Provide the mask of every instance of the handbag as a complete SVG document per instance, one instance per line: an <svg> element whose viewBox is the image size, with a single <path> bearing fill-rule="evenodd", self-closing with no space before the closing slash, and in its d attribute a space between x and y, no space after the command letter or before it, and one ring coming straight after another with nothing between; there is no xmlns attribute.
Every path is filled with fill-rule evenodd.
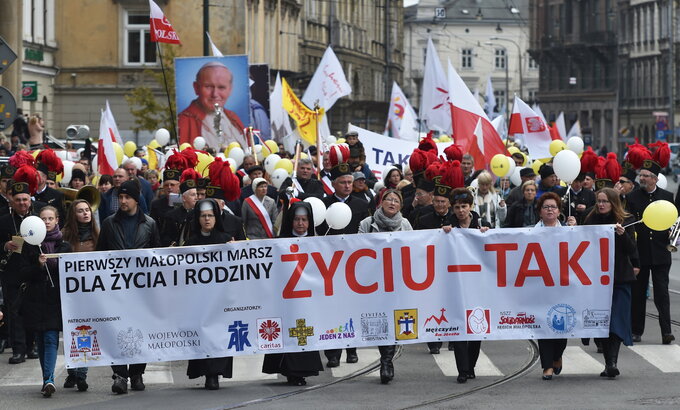
<svg viewBox="0 0 680 410"><path fill-rule="evenodd" d="M26 291L28 287L28 283L24 281L19 287L19 291L17 294L17 296L11 305L10 308L13 314L18 315L20 314L21 308L25 297Z"/></svg>

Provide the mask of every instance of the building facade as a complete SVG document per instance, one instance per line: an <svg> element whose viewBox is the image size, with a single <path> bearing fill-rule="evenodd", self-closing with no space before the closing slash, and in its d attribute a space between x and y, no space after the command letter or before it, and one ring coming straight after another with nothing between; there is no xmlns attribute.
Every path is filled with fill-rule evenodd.
<svg viewBox="0 0 680 410"><path fill-rule="evenodd" d="M531 104L538 89L538 67L529 53L528 0L510 2L498 0L485 1L477 0L462 0L454 2L443 2L436 0L421 0L415 5L406 8L404 20L404 40L406 47L404 84L402 88L414 107L419 108L428 37L431 37L443 66L450 61L472 92L480 92L480 104L483 104L487 82L490 77L497 103L496 110L504 115L506 110L511 111L514 94Z"/></svg>

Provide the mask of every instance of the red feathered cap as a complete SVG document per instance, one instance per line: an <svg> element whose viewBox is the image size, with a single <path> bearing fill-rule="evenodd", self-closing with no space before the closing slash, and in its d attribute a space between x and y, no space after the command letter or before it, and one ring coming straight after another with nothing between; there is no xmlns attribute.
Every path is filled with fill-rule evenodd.
<svg viewBox="0 0 680 410"><path fill-rule="evenodd" d="M443 164L442 169L442 176L440 180L440 184L447 186L453 189L465 187L465 180L460 161L455 160L453 161L449 161Z"/></svg>
<svg viewBox="0 0 680 410"><path fill-rule="evenodd" d="M645 161L653 158L648 148L643 145L639 143L637 137L635 140L635 144L628 145L628 151L625 159L632 164L635 169L640 169Z"/></svg>
<svg viewBox="0 0 680 410"><path fill-rule="evenodd" d="M596 153L592 149L592 147L588 147L588 149L583 152L580 160L581 164L581 172L584 173L593 172L594 174L596 168L598 164L598 157Z"/></svg>
<svg viewBox="0 0 680 410"><path fill-rule="evenodd" d="M217 181L217 185L222 189L225 200L229 202L234 201L240 197L241 193L240 186L240 182L238 178L232 171L229 162L222 162L222 168L218 175Z"/></svg>
<svg viewBox="0 0 680 410"><path fill-rule="evenodd" d="M334 167L342 163L346 163L350 156L350 150L348 145L344 143L340 144L335 144L330 146L329 153L329 160L332 167Z"/></svg>
<svg viewBox="0 0 680 410"><path fill-rule="evenodd" d="M48 170L57 174L62 173L64 168L62 160L60 159L52 149L47 149L42 151L37 155L36 159L38 162L46 165Z"/></svg>
<svg viewBox="0 0 680 410"><path fill-rule="evenodd" d="M662 168L666 168L670 160L671 152L669 147L667 143L662 141L658 141L653 143L647 144L652 153L652 159L659 164Z"/></svg>
<svg viewBox="0 0 680 410"><path fill-rule="evenodd" d="M36 169L29 165L25 164L18 168L13 177L14 184L12 184L10 190L13 195L19 193L28 193L33 196L37 190L39 182L39 177Z"/></svg>
<svg viewBox="0 0 680 410"><path fill-rule="evenodd" d="M434 161L426 168L425 173L425 178L430 181L434 181L436 177L441 177L441 173L440 169L443 165L438 161Z"/></svg>
<svg viewBox="0 0 680 410"><path fill-rule="evenodd" d="M437 146L432 137L432 132L430 132L424 139L420 141L418 148L421 150L426 151L433 151L435 155L438 155L438 150Z"/></svg>
<svg viewBox="0 0 680 410"><path fill-rule="evenodd" d="M595 170L596 178L595 184L597 189L601 189L607 187L613 187L616 180L617 181L621 174L621 166L615 153L611 152L607 154L606 159L601 157L598 165Z"/></svg>
<svg viewBox="0 0 680 410"><path fill-rule="evenodd" d="M10 165L16 169L20 168L23 165L28 165L32 167L35 165L35 160L33 156L26 151L18 151L10 157L8 161Z"/></svg>
<svg viewBox="0 0 680 410"><path fill-rule="evenodd" d="M198 187L198 180L202 179L202 175L192 168L188 168L183 171L180 177L180 188L181 194L191 189Z"/></svg>
<svg viewBox="0 0 680 410"><path fill-rule="evenodd" d="M167 159L165 165L165 169L172 169L182 171L189 168L188 163L186 157L179 152L175 149L171 155Z"/></svg>
<svg viewBox="0 0 680 410"><path fill-rule="evenodd" d="M462 161L463 155L462 147L461 146L456 144L452 144L444 150L444 153L449 161Z"/></svg>
<svg viewBox="0 0 680 410"><path fill-rule="evenodd" d="M426 152L416 148L412 153L409 158L409 167L414 174L424 171L430 163Z"/></svg>
<svg viewBox="0 0 680 410"><path fill-rule="evenodd" d="M197 151L190 147L188 147L180 152L180 156L181 155L185 158L186 158L188 168L193 168L198 164L198 160Z"/></svg>

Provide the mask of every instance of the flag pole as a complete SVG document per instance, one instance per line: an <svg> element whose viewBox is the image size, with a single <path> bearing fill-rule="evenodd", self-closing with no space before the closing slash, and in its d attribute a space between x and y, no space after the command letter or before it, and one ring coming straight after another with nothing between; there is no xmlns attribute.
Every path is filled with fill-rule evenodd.
<svg viewBox="0 0 680 410"><path fill-rule="evenodd" d="M315 115L315 119L316 127L315 127L317 147L317 178L321 181L322 158L322 150L319 132L319 107L318 103L314 105Z"/></svg>
<svg viewBox="0 0 680 410"><path fill-rule="evenodd" d="M255 152L255 148L253 132L253 128L254 127L250 126L247 128L248 140L248 144L249 142L251 148L251 152L254 157L256 166L257 165L259 165L259 162L257 158L257 153Z"/></svg>
<svg viewBox="0 0 680 410"><path fill-rule="evenodd" d="M158 52L161 65L164 82L168 104L168 108L170 115L170 119L174 135L179 146L179 137L177 133L176 124L176 119L174 113L172 109L171 102L165 68L164 67L163 58L161 50L160 43L156 42Z"/></svg>

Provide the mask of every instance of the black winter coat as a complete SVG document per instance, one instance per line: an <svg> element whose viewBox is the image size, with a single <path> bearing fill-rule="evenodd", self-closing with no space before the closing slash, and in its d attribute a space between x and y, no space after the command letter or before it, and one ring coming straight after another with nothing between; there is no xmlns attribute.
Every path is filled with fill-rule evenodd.
<svg viewBox="0 0 680 410"><path fill-rule="evenodd" d="M629 226L623 235L615 234L614 275L614 283L618 284L634 282L636 277L633 271L633 267L639 267L637 259L637 249L635 241L635 230L634 226ZM610 224L615 224L616 222L611 214L605 215L594 214L586 217L584 224L587 225ZM623 227L635 221L632 216L623 221Z"/></svg>
<svg viewBox="0 0 680 410"><path fill-rule="evenodd" d="M536 224L540 220L538 213L536 209L536 203L535 201L530 204L526 202L527 201L523 198L518 201L514 202L508 209L508 213L504 222L504 227L514 227L512 228L524 227L524 214L528 207L532 208L534 216L534 223L527 226L532 226Z"/></svg>
<svg viewBox="0 0 680 410"><path fill-rule="evenodd" d="M26 284L25 294L19 311L24 320L24 325L27 329L35 331L62 330L62 323L59 278L59 269L49 269L49 277L46 267L40 267L38 260L40 253L39 247L25 243L23 246L21 255L23 264L22 274ZM55 253L71 253L71 247L66 241L59 241L56 246Z"/></svg>
<svg viewBox="0 0 680 410"><path fill-rule="evenodd" d="M97 245L97 251L108 250L114 250L135 249L160 247L160 242L159 233L155 221L149 216L142 213L141 208L138 208L138 212L136 216L138 219L138 223L134 243L130 244L125 244L125 237L121 223L121 220L124 216L120 210L105 219L102 225Z"/></svg>
<svg viewBox="0 0 680 410"><path fill-rule="evenodd" d="M352 216L350 222L344 229L340 230L331 229L328 233L328 235L350 234L354 234L358 233L359 225L362 220L369 216L368 207L368 203L361 199L350 195L345 202L351 208ZM334 203L339 202L339 199L334 195L326 197L322 200L327 208ZM316 231L317 235L324 236L328 230L328 226L325 221L317 227Z"/></svg>
<svg viewBox="0 0 680 410"><path fill-rule="evenodd" d="M663 231L654 231L649 228L643 222L635 225L637 236L637 248L641 265L671 265L671 254L666 248L669 243L669 230ZM636 220L641 220L645 209L652 202L658 200L665 200L673 202L673 196L670 192L657 187L655 191L650 194L641 188L633 191L627 196L627 205Z"/></svg>

